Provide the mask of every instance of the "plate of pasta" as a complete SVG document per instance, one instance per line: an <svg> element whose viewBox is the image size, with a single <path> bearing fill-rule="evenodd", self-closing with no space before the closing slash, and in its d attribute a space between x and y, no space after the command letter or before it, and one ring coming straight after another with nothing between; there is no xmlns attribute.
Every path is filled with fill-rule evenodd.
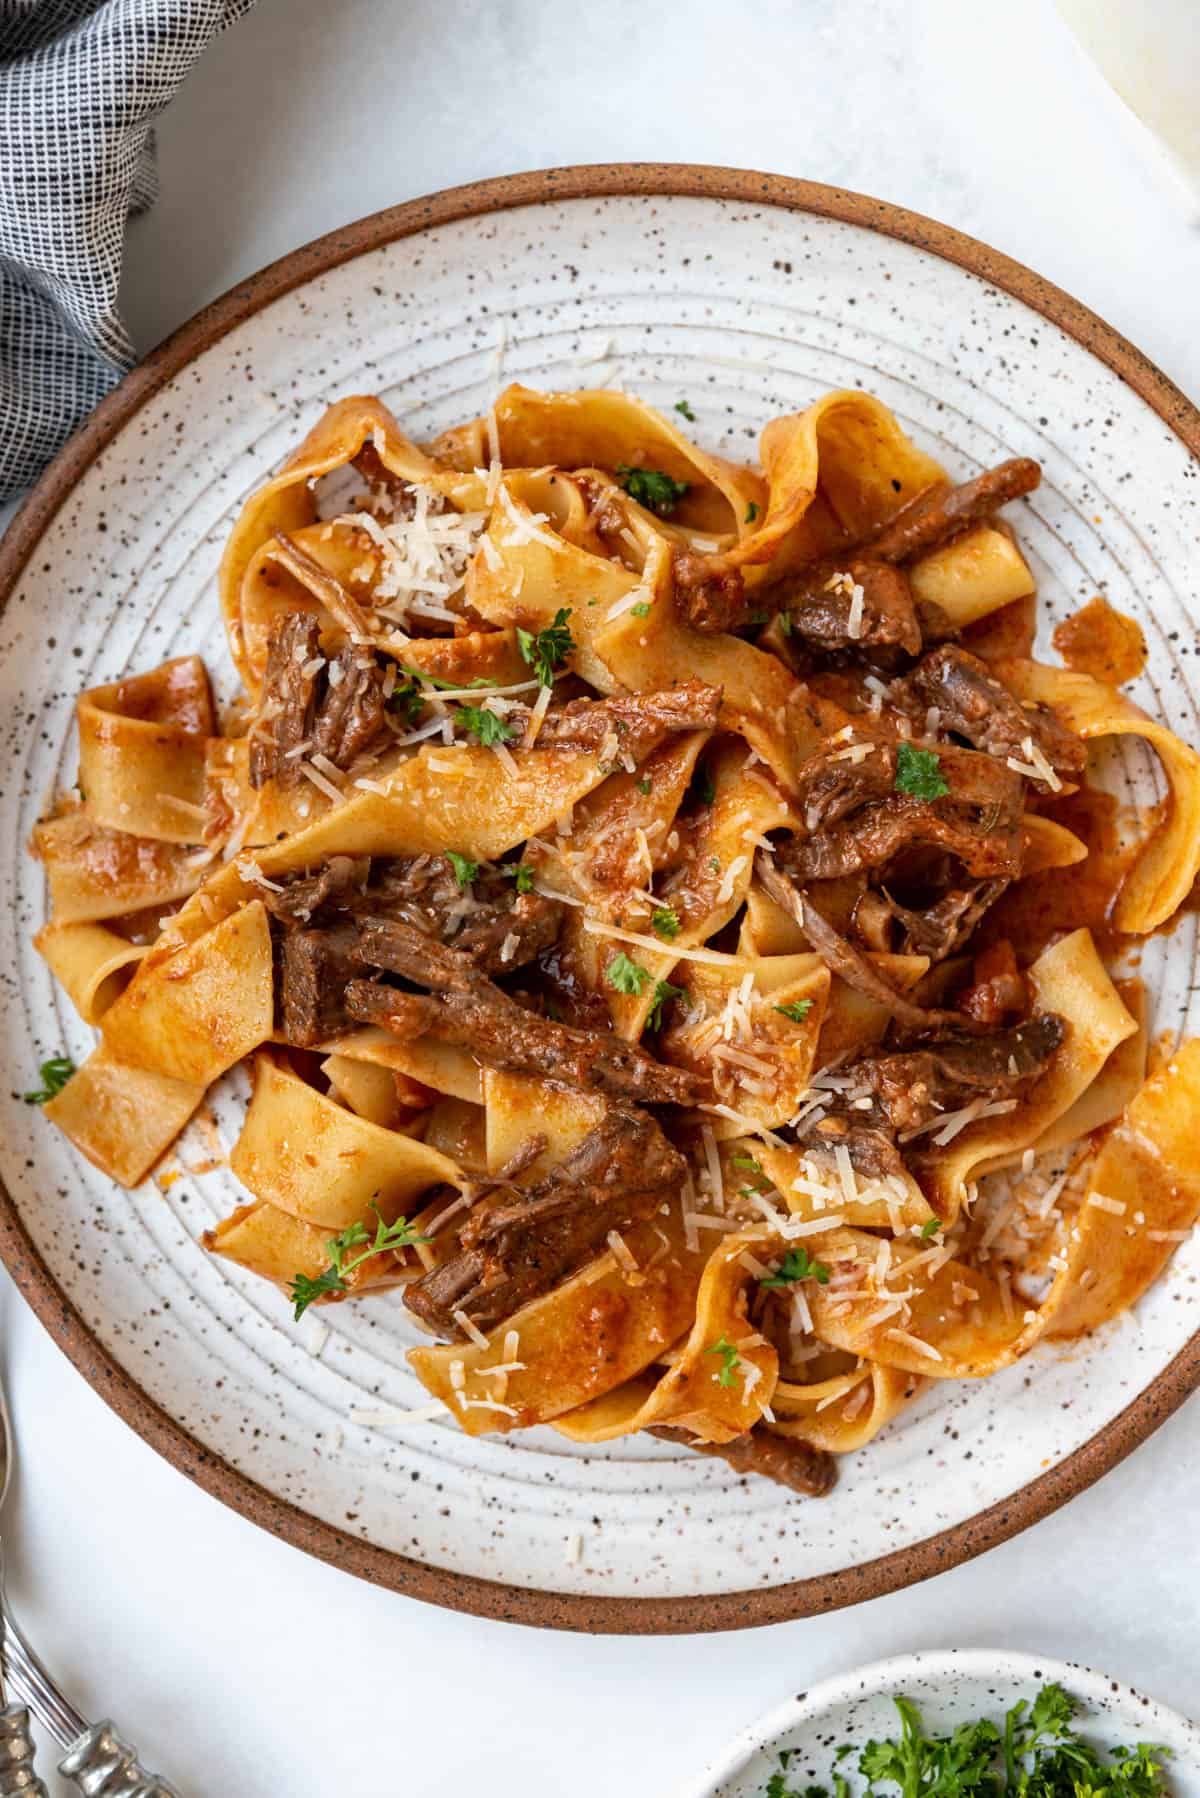
<svg viewBox="0 0 1200 1798"><path fill-rule="evenodd" d="M589 1628L666 1629L772 1620L916 1579L1047 1511L1135 1444L1196 1382L1199 1047L1192 995L1200 837L1194 586L1184 511L1196 508L1196 415L1105 326L980 246L854 196L723 172L643 169L518 178L396 210L283 263L191 324L118 392L45 479L3 548L8 868L4 1257L63 1344L137 1428L219 1495L313 1551L408 1592L501 1615Z"/></svg>

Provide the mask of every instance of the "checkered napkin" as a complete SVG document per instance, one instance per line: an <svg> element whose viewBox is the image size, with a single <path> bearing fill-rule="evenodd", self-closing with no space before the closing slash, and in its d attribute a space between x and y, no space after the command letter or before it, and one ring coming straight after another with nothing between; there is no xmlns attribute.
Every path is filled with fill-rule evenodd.
<svg viewBox="0 0 1200 1798"><path fill-rule="evenodd" d="M133 347L116 307L126 218L152 204L157 192L152 125L214 35L249 10L255 0L0 0L0 502L26 486L134 361Z"/></svg>

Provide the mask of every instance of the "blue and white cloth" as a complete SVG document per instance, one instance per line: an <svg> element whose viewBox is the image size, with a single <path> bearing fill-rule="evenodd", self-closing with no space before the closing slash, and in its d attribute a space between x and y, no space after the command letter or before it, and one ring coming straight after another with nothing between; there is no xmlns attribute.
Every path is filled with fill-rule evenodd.
<svg viewBox="0 0 1200 1798"><path fill-rule="evenodd" d="M0 0L0 502L27 486L136 358L117 306L126 220L152 204L158 191L152 126L215 34L250 10L255 0Z"/></svg>

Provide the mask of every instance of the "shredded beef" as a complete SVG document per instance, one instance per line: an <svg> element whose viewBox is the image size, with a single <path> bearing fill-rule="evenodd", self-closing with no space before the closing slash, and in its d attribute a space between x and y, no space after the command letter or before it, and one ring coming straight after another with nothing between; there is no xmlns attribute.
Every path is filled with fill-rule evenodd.
<svg viewBox="0 0 1200 1798"><path fill-rule="evenodd" d="M453 1313L464 1313L477 1328L489 1330L602 1252L609 1233L641 1221L678 1192L687 1167L651 1118L634 1111L611 1112L563 1161L526 1193L508 1191L479 1201L459 1232L459 1253L406 1289L405 1302L414 1314L442 1334L454 1338L465 1334Z"/></svg>
<svg viewBox="0 0 1200 1798"><path fill-rule="evenodd" d="M823 654L848 650L861 654L868 660L891 662L891 657L871 653L880 650L914 656L920 653L923 641L921 627L908 579L903 571L882 561L852 558L832 576L815 580L805 573L772 589L769 597L785 615L793 638L798 637L808 649ZM862 588L861 618L853 634L851 629L854 585ZM846 576L846 584L835 580L841 573Z"/></svg>
<svg viewBox="0 0 1200 1798"><path fill-rule="evenodd" d="M346 987L360 970L354 955L358 934L356 925L347 924L319 930L294 927L282 931L276 942L276 1009L279 1032L287 1042L299 1047L313 1047L344 1031L350 1023L343 1004Z"/></svg>
<svg viewBox="0 0 1200 1798"><path fill-rule="evenodd" d="M467 1047L482 1063L641 1103L695 1103L698 1088L694 1076L659 1063L643 1050L608 1031L578 1029L529 1012L475 968L470 958L399 921L369 920L362 923L356 955L361 966L394 973L437 996L413 995L363 980L352 983L346 995L350 1017L381 1025L400 1035L428 1034Z"/></svg>
<svg viewBox="0 0 1200 1798"><path fill-rule="evenodd" d="M1078 779L1086 764L1086 744L1045 705L1020 703L991 672L982 660L957 646L945 645L927 656L902 682L894 683L889 702L921 718L929 707L938 708L941 728L965 737L977 749L1004 762L1009 757L1028 762L1027 742L1032 740L1060 776Z"/></svg>
<svg viewBox="0 0 1200 1798"><path fill-rule="evenodd" d="M719 556L677 551L674 556L673 570L676 601L684 617L695 628L708 633L735 629L744 622L746 599L743 577L740 568L728 566Z"/></svg>
<svg viewBox="0 0 1200 1798"><path fill-rule="evenodd" d="M348 769L355 760L374 745L383 731L387 704L383 694L384 672L369 645L347 643L330 663L326 675L324 696L318 706L313 736L313 752L324 755L340 769Z"/></svg>
<svg viewBox="0 0 1200 1798"><path fill-rule="evenodd" d="M804 1496L823 1497L832 1489L837 1479L836 1457L803 1440L779 1435L760 1425L726 1443L707 1443L697 1440L690 1432L666 1426L654 1426L648 1433L667 1441L681 1443L697 1452L719 1457L740 1474L757 1474L771 1479Z"/></svg>
<svg viewBox="0 0 1200 1798"><path fill-rule="evenodd" d="M722 699L722 690L697 680L685 680L672 687L601 700L580 698L547 712L536 739L536 746L594 753L614 761L627 756L638 762L669 733L715 729ZM517 733L524 731L530 709L515 705L505 716L505 722Z"/></svg>
<svg viewBox="0 0 1200 1798"><path fill-rule="evenodd" d="M249 770L251 784L256 789L272 778L282 786L293 786L301 780L298 757L288 754L311 738L316 704L317 675L303 670L320 656L320 636L317 621L310 613L286 613L272 626L259 713L250 735Z"/></svg>
<svg viewBox="0 0 1200 1798"><path fill-rule="evenodd" d="M897 748L881 741L861 763L840 762L826 750L802 763L797 778L800 806L809 834L779 845L778 864L802 884L885 867L901 850L919 845L944 849L959 858L970 877L1014 879L1021 869L1023 791L1022 778L990 756L940 743L936 749L941 773L949 788L947 795L928 801L895 790Z"/></svg>
<svg viewBox="0 0 1200 1798"><path fill-rule="evenodd" d="M1061 1015L1047 1011L1009 1029L975 1035L949 1036L901 1054L862 1060L853 1068L872 1089L892 1127L901 1133L931 1122L942 1112L958 1109L972 1098L1004 1099L1014 1097L1044 1071L1066 1036L1067 1026Z"/></svg>
<svg viewBox="0 0 1200 1798"><path fill-rule="evenodd" d="M907 908L888 895L884 897L892 915L904 932L898 952L928 956L931 962L941 962L956 952L969 938L983 916L1008 888L1009 880L1001 878L950 888L925 908Z"/></svg>
<svg viewBox="0 0 1200 1798"><path fill-rule="evenodd" d="M1041 479L1040 465L1028 458L1017 458L1005 462L960 485L928 489L871 538L866 546L872 556L895 563L907 562L945 544L974 525L991 517L1000 507L1036 489Z"/></svg>

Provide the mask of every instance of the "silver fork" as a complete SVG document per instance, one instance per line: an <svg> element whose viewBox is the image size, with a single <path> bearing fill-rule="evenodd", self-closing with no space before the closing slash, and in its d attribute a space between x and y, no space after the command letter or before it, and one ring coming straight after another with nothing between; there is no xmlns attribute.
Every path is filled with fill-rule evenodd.
<svg viewBox="0 0 1200 1798"><path fill-rule="evenodd" d="M3 1554L0 1542L0 1657L3 1667L0 1719L0 1798L48 1798L47 1788L34 1771L34 1746L30 1732L29 1712L66 1752L57 1769L88 1798L180 1798L175 1788L142 1767L134 1748L121 1739L110 1719L90 1726L61 1692L28 1642L13 1615L3 1584ZM7 1492L15 1453L14 1439L3 1390L0 1386L0 1507ZM10 1690L20 1702L6 1702Z"/></svg>

